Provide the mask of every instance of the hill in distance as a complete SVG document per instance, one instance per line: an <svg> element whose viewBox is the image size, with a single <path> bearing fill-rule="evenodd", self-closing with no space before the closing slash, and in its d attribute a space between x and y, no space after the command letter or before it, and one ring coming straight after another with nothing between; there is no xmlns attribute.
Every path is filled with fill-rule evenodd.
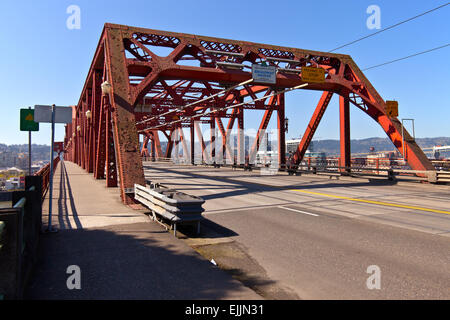
<svg viewBox="0 0 450 320"><path fill-rule="evenodd" d="M351 139L351 153L367 153L370 151L370 147L375 147L375 152L384 151L392 151L397 149L388 138L372 137L374 138L358 139ZM339 140L335 139L326 139L322 140L313 140L313 151L318 152L324 152L328 155L338 155L340 152ZM437 137L433 138L416 138L416 141L421 148L431 148L437 145L450 145L450 137ZM32 144L32 152L34 153L33 160L48 159L49 145L38 145ZM14 145L0 144L0 152L28 152L28 144ZM165 149L167 142L165 141L161 141L162 148ZM250 144L254 141L250 136Z"/></svg>
<svg viewBox="0 0 450 320"><path fill-rule="evenodd" d="M384 151L390 151L397 150L391 141L387 138L382 138L374 137L376 138L358 139L351 139L351 153L367 153L370 151L370 147L375 147L375 152ZM313 147L314 151L319 152L325 152L330 155L339 154L340 152L339 140L313 140ZM417 144L422 148L431 148L437 145L450 145L450 137L438 137L434 138L416 138Z"/></svg>

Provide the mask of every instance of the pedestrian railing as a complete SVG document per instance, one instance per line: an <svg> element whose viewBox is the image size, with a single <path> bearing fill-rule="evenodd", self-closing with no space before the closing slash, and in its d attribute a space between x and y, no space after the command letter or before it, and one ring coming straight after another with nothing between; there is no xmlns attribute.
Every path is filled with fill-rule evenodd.
<svg viewBox="0 0 450 320"><path fill-rule="evenodd" d="M35 174L35 176L41 176L42 178L42 201L45 197L49 187L50 177L50 163L48 163L38 171ZM58 155L53 161L53 172L55 172L55 168L56 169L60 159Z"/></svg>
<svg viewBox="0 0 450 320"><path fill-rule="evenodd" d="M12 193L12 206L9 208L0 208L0 299L21 299L26 285L37 259L37 249L42 223L41 191L42 185L42 177L38 176L27 176L25 180L25 191L16 191Z"/></svg>
<svg viewBox="0 0 450 320"><path fill-rule="evenodd" d="M153 161L164 162L171 162L172 160L172 158L159 157L143 156L142 159L142 161L147 162Z"/></svg>

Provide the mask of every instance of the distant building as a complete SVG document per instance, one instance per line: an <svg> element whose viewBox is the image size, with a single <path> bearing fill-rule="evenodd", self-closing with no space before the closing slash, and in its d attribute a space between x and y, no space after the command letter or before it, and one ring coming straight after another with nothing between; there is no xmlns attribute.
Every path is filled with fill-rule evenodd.
<svg viewBox="0 0 450 320"><path fill-rule="evenodd" d="M26 173L23 170L16 167L12 167L8 169L7 168L6 173L7 175L15 177L23 176Z"/></svg>
<svg viewBox="0 0 450 320"><path fill-rule="evenodd" d="M0 167L17 167L21 169L26 169L28 166L28 154L24 153L6 152L0 152Z"/></svg>
<svg viewBox="0 0 450 320"><path fill-rule="evenodd" d="M0 189L3 190L10 191L12 190L23 189L25 184L25 172L22 170L16 167L11 167L0 171Z"/></svg>

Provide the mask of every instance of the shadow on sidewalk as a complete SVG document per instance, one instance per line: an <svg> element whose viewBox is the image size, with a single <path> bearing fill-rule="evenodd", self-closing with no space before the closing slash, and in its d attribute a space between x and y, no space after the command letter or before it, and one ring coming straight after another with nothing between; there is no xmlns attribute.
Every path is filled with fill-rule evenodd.
<svg viewBox="0 0 450 320"><path fill-rule="evenodd" d="M67 170L63 161L60 162L61 170L60 183L59 188L58 209L58 213L57 215L60 229L73 229L70 220L69 216L68 203L69 202L73 220L75 223L77 229L81 229L83 228L78 216L78 213L75 206L74 199Z"/></svg>
<svg viewBox="0 0 450 320"><path fill-rule="evenodd" d="M43 235L40 242L39 256L40 258L25 295L25 299L227 299L250 299L259 297L213 265L173 236L162 231L160 227L147 223L123 224L100 229L61 230L58 234ZM70 265L78 265L81 270L81 290L69 290L65 284L69 276L66 271ZM270 280L260 285L270 284Z"/></svg>

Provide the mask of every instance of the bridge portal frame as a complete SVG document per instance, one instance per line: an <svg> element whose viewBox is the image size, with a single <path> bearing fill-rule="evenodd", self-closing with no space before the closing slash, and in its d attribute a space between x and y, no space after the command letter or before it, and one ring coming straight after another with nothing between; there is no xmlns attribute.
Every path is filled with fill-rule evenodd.
<svg viewBox="0 0 450 320"><path fill-rule="evenodd" d="M322 91L322 95L307 127L294 157L294 163L298 164L302 159L330 101L333 94L339 95L340 107L341 167L350 167L350 128L349 107L350 103L363 111L379 124L413 170L435 170L431 163L407 131L402 129L400 121L395 117L390 117L386 110L386 104L350 56L346 55L262 44L188 34L163 31L106 23L103 30L78 103L74 108L74 122L66 127L66 158L77 163L98 179L105 178L108 187L120 186L122 202L133 203L129 190L136 184L145 184L141 154L146 154L148 140L152 142L152 153L162 154L158 133L162 133L168 141L165 157L170 156L174 143L171 135L180 127L190 128L193 137L194 115L200 123L207 123L221 131L224 154L231 151L226 139L237 122L238 132L244 129L244 110L265 110L259 128L258 135L266 129L273 112L277 112L280 166L284 164L285 111L284 94L270 96L274 93L306 83L302 78L302 67L322 68L325 72L325 82L310 82L302 89ZM217 94L251 78L251 64L263 62L278 67L275 85L249 83L201 103L195 103L206 97ZM101 84L106 81L111 84L110 93L102 93ZM145 147L140 151L139 134L145 135ZM259 138L251 148L252 154L258 150ZM227 110L223 108L237 103L242 105ZM171 51L166 54L159 53L161 48ZM222 119L228 119L227 127L223 125ZM201 140L203 150L206 144ZM86 116L89 109L91 117Z"/></svg>

